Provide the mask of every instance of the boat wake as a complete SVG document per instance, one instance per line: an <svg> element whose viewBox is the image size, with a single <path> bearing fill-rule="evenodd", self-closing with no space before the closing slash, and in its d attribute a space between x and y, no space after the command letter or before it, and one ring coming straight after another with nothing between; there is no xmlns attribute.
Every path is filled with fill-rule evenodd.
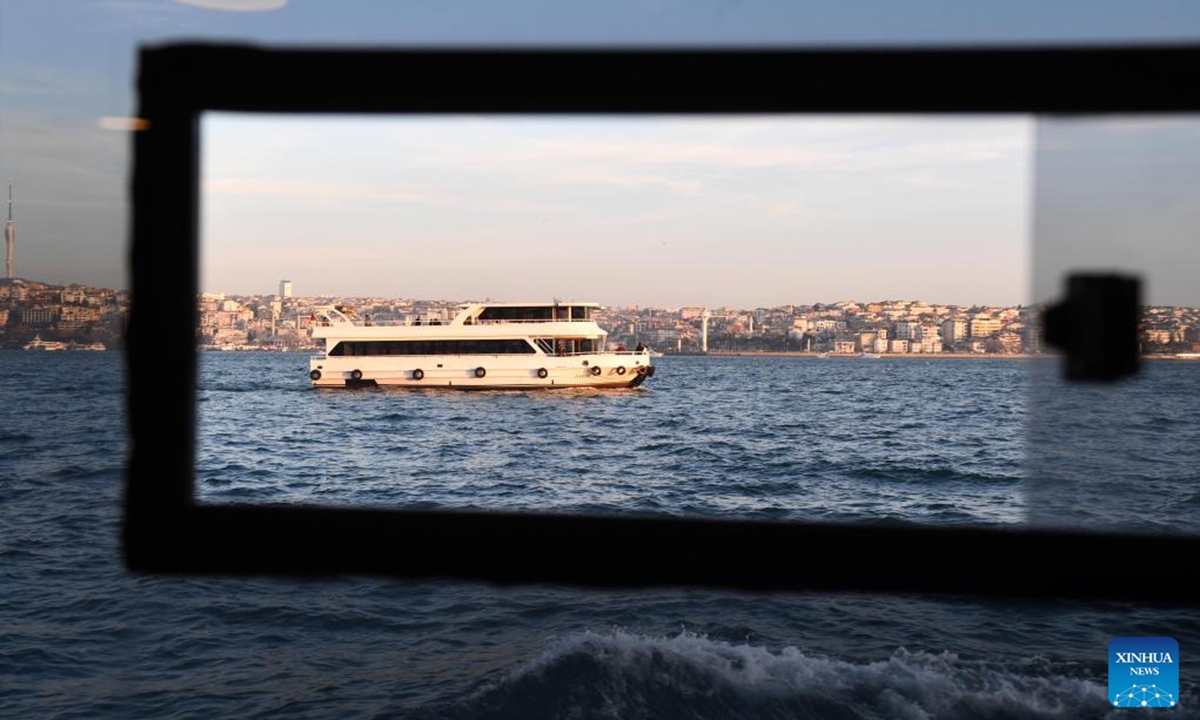
<svg viewBox="0 0 1200 720"><path fill-rule="evenodd" d="M555 642L534 660L463 699L450 700L420 709L416 717L489 718L763 718L882 719L897 720L1103 717L1109 711L1102 683L1076 671L1070 674L1038 659L1017 667L961 659L951 653L911 652L901 649L884 661L859 663L810 655L790 646L777 652L758 646L715 641L687 632L671 638L653 638L618 631L575 634Z"/></svg>

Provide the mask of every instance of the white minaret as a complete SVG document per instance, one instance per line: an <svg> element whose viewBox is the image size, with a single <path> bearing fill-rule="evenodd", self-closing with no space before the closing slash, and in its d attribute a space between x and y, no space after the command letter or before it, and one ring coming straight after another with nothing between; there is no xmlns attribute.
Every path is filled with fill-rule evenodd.
<svg viewBox="0 0 1200 720"><path fill-rule="evenodd" d="M710 315L709 309L704 309L701 315L702 322L701 331L701 352L708 353L708 322Z"/></svg>
<svg viewBox="0 0 1200 720"><path fill-rule="evenodd" d="M15 276L15 223L13 215L12 184L9 185L8 209L8 219L6 225L5 232L7 251L7 260L6 264L7 278L11 281Z"/></svg>

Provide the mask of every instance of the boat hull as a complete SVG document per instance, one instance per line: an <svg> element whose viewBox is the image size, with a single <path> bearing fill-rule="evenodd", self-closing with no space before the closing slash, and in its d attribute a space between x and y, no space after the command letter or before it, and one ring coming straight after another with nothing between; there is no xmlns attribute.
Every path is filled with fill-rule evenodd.
<svg viewBox="0 0 1200 720"><path fill-rule="evenodd" d="M636 388L655 373L646 353L624 354L606 354L567 358L543 357L482 356L462 357L434 356L415 357L375 356L337 357L317 356L310 360L310 382L315 388L341 388L369 386L424 388L446 388L463 390L604 388Z"/></svg>

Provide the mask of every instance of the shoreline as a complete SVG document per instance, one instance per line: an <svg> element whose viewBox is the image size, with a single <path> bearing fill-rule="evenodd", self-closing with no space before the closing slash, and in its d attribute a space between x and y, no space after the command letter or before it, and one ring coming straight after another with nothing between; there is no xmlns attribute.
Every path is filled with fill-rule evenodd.
<svg viewBox="0 0 1200 720"><path fill-rule="evenodd" d="M824 359L878 359L882 360L899 359L988 359L1019 360L1058 359L1063 355L1046 353L1039 354L959 353L881 353L877 357L860 354L837 354L831 353L823 355L814 352L798 351L711 351L707 353L667 353L665 357L679 356L702 357L706 356L723 357L790 357ZM1181 357L1174 355L1141 355L1139 360L1199 361L1200 357Z"/></svg>
<svg viewBox="0 0 1200 720"><path fill-rule="evenodd" d="M940 358L949 359L1024 359L1055 358L1061 356L1046 354L999 354L977 353L879 353L878 357L865 355L860 353L846 354L822 354L804 351L711 351L707 353L695 353L694 356L747 357L792 357L826 359L920 359Z"/></svg>

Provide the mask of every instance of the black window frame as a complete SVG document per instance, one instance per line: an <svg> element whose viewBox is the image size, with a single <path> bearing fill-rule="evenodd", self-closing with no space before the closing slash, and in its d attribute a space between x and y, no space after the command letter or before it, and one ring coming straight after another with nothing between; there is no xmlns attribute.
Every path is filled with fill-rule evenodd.
<svg viewBox="0 0 1200 720"><path fill-rule="evenodd" d="M131 443L122 531L126 567L141 572L323 576L351 573L413 578L438 577L511 583L545 582L598 587L703 586L750 590L847 591L1134 600L1178 604L1197 600L1185 582L1113 582L1112 564L1147 557L1200 557L1200 537L1017 528L870 525L632 516L598 516L277 505L204 505L195 499L196 301L198 285L199 117L205 111L396 114L1028 113L1041 114L1194 112L1200 109L1200 93L1189 92L1200 69L1199 46L799 50L413 50L265 49L243 45L180 44L146 48L139 53L139 116L149 123L133 140L132 305L127 341Z"/></svg>

